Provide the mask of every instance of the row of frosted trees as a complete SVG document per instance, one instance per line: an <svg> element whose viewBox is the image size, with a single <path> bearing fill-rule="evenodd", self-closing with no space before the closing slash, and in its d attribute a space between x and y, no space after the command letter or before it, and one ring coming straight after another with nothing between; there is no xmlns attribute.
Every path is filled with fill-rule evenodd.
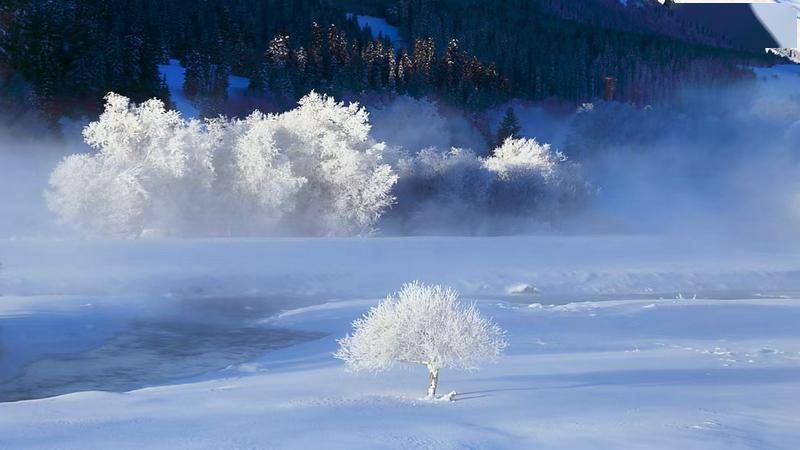
<svg viewBox="0 0 800 450"><path fill-rule="evenodd" d="M518 219L528 224L548 221L581 202L591 191L576 168L560 153L533 140L508 138L488 157L480 157L468 149L425 149L416 153L373 140L367 112L357 104L337 103L333 98L312 92L299 101L299 107L277 115L255 112L243 119L186 120L156 99L137 106L121 95L108 94L104 113L84 129L85 141L94 151L66 157L52 173L47 198L49 206L66 223L91 236L137 237L147 235L197 236L260 235L362 235L390 222L397 231L409 230L424 222L435 222L448 229L452 223L478 223L484 218Z"/></svg>

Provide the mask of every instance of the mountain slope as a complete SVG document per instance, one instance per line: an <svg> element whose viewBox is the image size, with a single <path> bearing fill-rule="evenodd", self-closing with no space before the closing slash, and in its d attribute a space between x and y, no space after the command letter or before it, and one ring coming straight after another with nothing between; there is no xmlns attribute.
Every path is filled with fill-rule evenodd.
<svg viewBox="0 0 800 450"><path fill-rule="evenodd" d="M754 13L750 5L746 4L682 4L674 6L675 15L689 22L693 22L714 32L725 36L729 39L732 46L757 52L762 51L766 48L773 48L779 46L768 30L764 27Z"/></svg>
<svg viewBox="0 0 800 450"><path fill-rule="evenodd" d="M651 1L625 5L605 0L501 0L490 2L474 0L401 0L386 12L411 39L432 36L438 46L446 45L453 38L458 39L463 48L482 59L495 62L499 72L511 80L515 96L537 100L553 97L576 102L592 101L600 97L642 104L667 101L684 85L732 81L753 74L740 67L768 64L772 61L763 52L755 53L727 48L722 37L680 20L669 8Z"/></svg>

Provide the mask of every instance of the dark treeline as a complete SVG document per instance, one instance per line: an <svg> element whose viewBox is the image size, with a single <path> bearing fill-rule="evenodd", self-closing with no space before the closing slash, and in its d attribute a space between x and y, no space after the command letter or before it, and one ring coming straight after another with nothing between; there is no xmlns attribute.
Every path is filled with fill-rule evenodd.
<svg viewBox="0 0 800 450"><path fill-rule="evenodd" d="M251 78L251 94L274 98L282 109L312 89L342 97L366 92L407 93L414 96L431 95L474 111L504 100L510 96L537 100L552 97L579 102L606 96L620 101L655 102L668 98L682 84L728 81L748 74L740 65L764 63L766 57L727 49L724 38L677 21L666 8L641 0L630 0L641 5L628 9L611 0L582 1L564 0L393 0L385 11L389 20L399 25L412 48L396 50L388 41L373 39L369 29L361 29L336 1L314 0L5 0L0 8L0 96L7 104L24 104L43 112L52 124L64 114L97 112L104 94L112 90L138 101L158 97L168 101L168 92L157 66L171 57L180 59L186 69L185 89L206 114L214 114L225 99L229 73Z"/></svg>
<svg viewBox="0 0 800 450"><path fill-rule="evenodd" d="M155 1L106 0L96 1L66 0L62 1L26 0L17 2L7 15L8 27L3 40L14 76L25 80L24 98L18 99L29 102L54 123L62 115L78 110L97 110L103 95L109 91L124 92L136 101L154 97L167 98L168 94L157 71L157 64L164 59L165 49L162 43L162 34L157 25L160 12ZM19 78L7 82L20 86Z"/></svg>
<svg viewBox="0 0 800 450"><path fill-rule="evenodd" d="M269 91L286 99L298 98L313 88L339 97L347 93L370 92L386 92L419 96L432 94L458 105L472 109L479 109L507 97L508 84L491 64L487 65L463 51L456 40L452 40L439 51L432 38L416 39L411 50L395 50L390 43L379 40L352 40L334 26L324 29L315 23L311 25L310 42L292 48L290 37L279 35L270 41L264 61L258 70L251 75L251 91Z"/></svg>
<svg viewBox="0 0 800 450"><path fill-rule="evenodd" d="M16 95L12 91L12 84L11 80L14 74L11 67L9 38L10 36L10 31L17 5L14 0L8 2L0 5L0 107L4 111L8 111L11 107L11 98ZM18 82L13 84L15 88L19 84Z"/></svg>
<svg viewBox="0 0 800 450"><path fill-rule="evenodd" d="M344 11L324 0L211 0L202 1L180 0L167 0L159 2L163 11L158 28L164 33L164 47L170 56L180 59L186 69L185 92L197 103L204 114L211 115L219 111L219 103L225 100L229 73L253 78L252 94L266 94L266 81L263 77L273 40L279 38L298 45L307 45L315 38L311 23L327 24L358 43L366 42L371 38L368 30L362 30L353 19L348 19ZM288 64L281 67L281 77L273 76L274 80L298 80L294 65ZM269 86L278 90L287 89L287 85ZM317 83L308 83L311 87L324 88Z"/></svg>
<svg viewBox="0 0 800 450"><path fill-rule="evenodd" d="M154 97L168 100L168 92L156 66L171 57L180 59L186 69L185 89L207 115L217 112L216 105L225 98L230 73L252 78L252 94L277 96L285 107L312 89L339 95L373 90L418 95L432 94L476 108L500 99L503 82L495 68L472 58L450 41L437 48L431 39L419 39L410 50L395 51L389 42L371 38L370 29L361 29L354 18L324 0L19 0L3 7L0 47L9 72L25 80L14 79L13 85L27 87L25 98L54 123L62 115L77 112L97 112L104 94L112 90L139 101ZM12 82L10 74L1 81L7 91Z"/></svg>
<svg viewBox="0 0 800 450"><path fill-rule="evenodd" d="M347 21L344 14L321 0L15 0L2 8L0 46L5 51L10 74L3 81L4 86L19 85L19 79L12 80L12 74L24 79L29 91L26 98L53 121L65 113L97 111L106 92L115 91L138 101L156 97L166 100L169 95L156 67L172 56L185 60L199 54L206 73L213 64L217 77L232 70L245 74L261 63L268 41L278 33L290 33L300 36L308 32L311 21L318 20L359 31L356 25ZM202 88L198 94L207 94Z"/></svg>
<svg viewBox="0 0 800 450"><path fill-rule="evenodd" d="M534 0L543 10L560 18L577 22L594 27L636 33L661 35L692 44L699 44L725 48L732 47L730 39L726 36L720 35L700 24L684 20L681 16L675 13L676 8L683 7L670 1L666 6L655 0L598 0L580 1L558 0Z"/></svg>
<svg viewBox="0 0 800 450"><path fill-rule="evenodd" d="M667 99L682 85L697 83L722 83L751 74L740 65L763 64L771 60L766 56L725 48L725 38L712 35L709 31L680 22L666 6L645 0L629 1L632 5L625 7L618 2L559 0L400 0L387 9L387 16L410 37L432 36L438 46L456 37L465 49L478 57L494 61L499 72L510 79L514 95L535 100L553 97L580 102L602 97L607 89L607 79L612 78L614 100L636 102L659 102Z"/></svg>

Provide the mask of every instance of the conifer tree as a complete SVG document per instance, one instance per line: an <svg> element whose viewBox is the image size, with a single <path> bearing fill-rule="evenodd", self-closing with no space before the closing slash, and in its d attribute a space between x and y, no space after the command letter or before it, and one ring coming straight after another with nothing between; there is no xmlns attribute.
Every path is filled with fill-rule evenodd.
<svg viewBox="0 0 800 450"><path fill-rule="evenodd" d="M512 107L508 107L498 130L495 142L495 147L499 147L509 138L519 138L520 136L521 128L517 118Z"/></svg>
<svg viewBox="0 0 800 450"><path fill-rule="evenodd" d="M270 41L267 51L267 55L269 63L269 74L268 81L270 90L280 98L285 101L293 96L291 81L287 72L287 68L291 57L289 46L289 36L278 35Z"/></svg>

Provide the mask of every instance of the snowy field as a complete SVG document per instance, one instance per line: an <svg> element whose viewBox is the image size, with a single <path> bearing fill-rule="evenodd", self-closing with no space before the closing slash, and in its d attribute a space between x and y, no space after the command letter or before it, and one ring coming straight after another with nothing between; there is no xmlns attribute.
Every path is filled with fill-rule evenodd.
<svg viewBox="0 0 800 450"><path fill-rule="evenodd" d="M648 191L660 181L648 171L634 174L647 182L603 183L601 208L619 193L622 226L604 225L598 229L625 229L627 234L561 234L499 237L382 237L360 238L168 239L141 232L132 240L66 238L41 200L47 177L63 148L29 160L3 154L6 170L0 188L0 219L0 448L134 449L331 448L798 449L800 444L800 259L794 223L777 220L774 228L753 226L785 210L765 207L794 193L794 176L766 165L741 172L759 188L745 191L764 209L753 208L744 196L730 195L737 201L709 201L716 208L672 209L669 195L686 180ZM352 323L380 299L411 280L451 285L506 331L510 347L499 361L473 373L442 370L439 393L458 391L453 402L423 402L428 374L420 366L379 375L350 375L332 354ZM740 116L767 130L746 136L780 152L798 137L797 66L756 71L762 83ZM452 140L470 140L463 121L441 118L426 104L405 99L374 114L376 134L395 144L406 128L386 125L405 113L426 124L424 131L402 141L413 152L432 140L445 149ZM538 108L514 103L531 135L541 121L549 139L558 144L568 133ZM173 60L162 68L177 107L188 117L198 112L182 95L182 68ZM231 77L229 96L244 95L247 79ZM676 234L635 234L635 230L663 230ZM696 190L678 189L688 199L698 200ZM631 205L640 197L654 208ZM234 223L247 222L247 217L233 213ZM728 221L727 210L740 212Z"/></svg>
<svg viewBox="0 0 800 450"><path fill-rule="evenodd" d="M362 29L369 27L374 38L388 38L396 50L406 49L408 48L408 44L402 36L398 28L389 24L384 18L365 15L355 15L357 22ZM348 18L352 17L352 13L348 13Z"/></svg>
<svg viewBox="0 0 800 450"><path fill-rule="evenodd" d="M168 64L158 66L160 75L164 78L170 94L170 99L174 104L176 109L185 117L199 117L199 110L193 105L192 101L185 96L183 88L185 73L185 69L181 66L179 61L174 59L170 59Z"/></svg>
<svg viewBox="0 0 800 450"><path fill-rule="evenodd" d="M800 438L800 308L795 292L800 292L797 251L786 246L645 237L561 237L320 239L100 241L0 241L0 401L0 448L553 448L797 448ZM351 375L332 355L352 320L405 281L417 279L452 284L508 332L510 346L502 360L474 373L442 371L441 390L459 392L452 403L422 402L428 376L421 367L378 375Z"/></svg>
<svg viewBox="0 0 800 450"><path fill-rule="evenodd" d="M196 106L184 93L183 88L185 73L185 68L181 66L180 62L175 59L170 59L168 64L159 65L159 74L164 78L170 94L170 99L174 104L176 110L180 112L183 117L188 118L195 118L199 117L200 113ZM228 96L229 99L236 99L245 96L249 85L249 79L244 77L229 75Z"/></svg>

